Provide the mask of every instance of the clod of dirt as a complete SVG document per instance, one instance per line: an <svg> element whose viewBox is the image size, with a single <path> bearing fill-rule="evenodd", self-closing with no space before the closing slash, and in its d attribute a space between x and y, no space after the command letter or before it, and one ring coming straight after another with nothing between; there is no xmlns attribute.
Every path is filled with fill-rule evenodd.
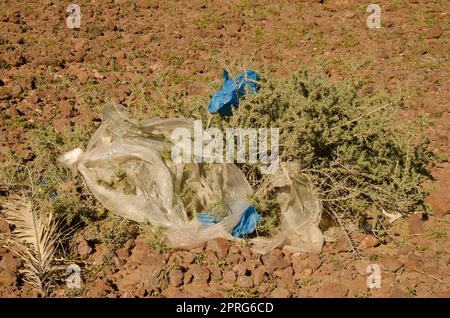
<svg viewBox="0 0 450 318"><path fill-rule="evenodd" d="M252 273L252 277L255 285L260 285L265 280L266 276L266 275L265 271L261 268L256 268Z"/></svg>
<svg viewBox="0 0 450 318"><path fill-rule="evenodd" d="M283 269L291 265L288 259L284 258L283 254L282 254L281 250L277 249L276 249L267 254L262 256L262 261L265 268L267 272L272 272L277 269Z"/></svg>
<svg viewBox="0 0 450 318"><path fill-rule="evenodd" d="M273 290L271 294L271 298L289 298L291 295L289 291L287 289L283 288L277 288Z"/></svg>
<svg viewBox="0 0 450 318"><path fill-rule="evenodd" d="M89 297L93 297L97 298L100 297L104 297L106 296L113 291L111 287L107 283L102 280L97 280L93 286L88 289L87 296Z"/></svg>
<svg viewBox="0 0 450 318"><path fill-rule="evenodd" d="M71 123L69 119L65 118L58 118L53 120L53 126L56 132L59 133L63 132L66 128L71 126Z"/></svg>
<svg viewBox="0 0 450 318"><path fill-rule="evenodd" d="M183 273L181 270L172 270L169 274L169 278L170 286L174 287L178 287L182 285L183 283L184 274Z"/></svg>
<svg viewBox="0 0 450 318"><path fill-rule="evenodd" d="M229 244L227 240L223 238L217 238L207 242L206 249L206 250L215 252L218 257L220 258L224 258L227 256L229 248Z"/></svg>
<svg viewBox="0 0 450 318"><path fill-rule="evenodd" d="M0 233L9 233L10 231L9 224L4 220L0 219Z"/></svg>
<svg viewBox="0 0 450 318"><path fill-rule="evenodd" d="M310 255L309 255L306 261L306 268L314 270L316 270L322 265L322 261L319 254L312 254Z"/></svg>
<svg viewBox="0 0 450 318"><path fill-rule="evenodd" d="M403 265L403 263L397 259L389 255L387 255L382 258L381 263L382 269L393 272L395 272L400 269Z"/></svg>
<svg viewBox="0 0 450 318"><path fill-rule="evenodd" d="M233 270L228 270L223 273L223 283L226 285L233 285L236 280L236 276Z"/></svg>
<svg viewBox="0 0 450 318"><path fill-rule="evenodd" d="M16 285L17 278L16 277L17 274L12 270L8 269L3 269L5 270L0 270L0 286L4 287L6 288L11 287Z"/></svg>
<svg viewBox="0 0 450 318"><path fill-rule="evenodd" d="M222 281L222 273L220 269L216 267L211 267L210 270L211 282L213 282L217 283Z"/></svg>
<svg viewBox="0 0 450 318"><path fill-rule="evenodd" d="M412 235L420 234L424 232L424 226L425 220L422 215L422 213L418 213L411 215L408 226L409 230L409 234Z"/></svg>
<svg viewBox="0 0 450 318"><path fill-rule="evenodd" d="M381 243L380 242L375 236L368 234L369 235L364 235L359 244L358 247L361 250L366 250L377 246Z"/></svg>
<svg viewBox="0 0 450 318"><path fill-rule="evenodd" d="M277 286L286 288L292 290L290 289L294 289L296 286L296 282L293 278L294 270L290 267L288 267L282 270L277 270L274 272L274 276L278 278L276 280L277 282Z"/></svg>
<svg viewBox="0 0 450 318"><path fill-rule="evenodd" d="M91 254L93 250L92 248L87 241L83 238L82 238L79 243L77 249L78 255L79 255L81 259L85 259Z"/></svg>
<svg viewBox="0 0 450 318"><path fill-rule="evenodd" d="M188 274L189 272L191 273L193 278L192 280L192 284L197 285L205 285L208 283L210 276L210 272L208 268L203 265L199 264L193 264L189 266Z"/></svg>
<svg viewBox="0 0 450 318"><path fill-rule="evenodd" d="M434 26L436 27L431 28L428 33L428 38L437 38L441 37L443 33L443 29L439 26Z"/></svg>
<svg viewBox="0 0 450 318"><path fill-rule="evenodd" d="M438 187L440 188L437 188L428 196L427 201L431 206L433 210L433 212L436 216L441 217L445 216L446 214L450 214L450 199L448 195L448 190L443 187Z"/></svg>
<svg viewBox="0 0 450 318"><path fill-rule="evenodd" d="M246 288L250 288L254 287L254 282L252 278L253 277L247 276L239 276L237 280L237 284L241 287Z"/></svg>
<svg viewBox="0 0 450 318"><path fill-rule="evenodd" d="M127 260L130 255L131 251L131 250L134 246L134 241L135 240L131 239L126 242L125 242L124 246L119 249L116 251L116 255L121 259L125 261Z"/></svg>
<svg viewBox="0 0 450 318"><path fill-rule="evenodd" d="M109 248L109 247L102 245L100 245L92 256L93 261L93 265L97 266L101 266L102 265L106 262L112 259L115 255L114 251Z"/></svg>

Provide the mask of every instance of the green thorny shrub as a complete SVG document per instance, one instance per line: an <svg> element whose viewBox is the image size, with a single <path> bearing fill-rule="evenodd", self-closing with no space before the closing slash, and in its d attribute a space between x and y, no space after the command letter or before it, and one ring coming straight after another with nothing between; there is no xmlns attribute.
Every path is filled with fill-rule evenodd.
<svg viewBox="0 0 450 318"><path fill-rule="evenodd" d="M382 90L369 95L362 93L363 85L352 80L336 83L321 75L304 71L293 75L286 79L263 80L258 94L247 96L229 118L214 115L210 120L209 127L234 128L280 128L280 162L296 161L301 163L303 173L308 176L323 203L324 210L338 216L343 220L356 222L362 215L381 215L381 212L406 214L419 210L427 209L424 200L427 194L421 184L429 175L428 171L435 156L427 149L428 141L420 138L412 122L401 124L394 122L393 114L404 105L401 97L391 96ZM258 210L263 216L257 229L260 234L273 234L277 224L279 214L274 193L260 190L253 199ZM264 187L265 178L256 168L246 164L241 166L252 184ZM191 107L188 114L207 117L206 112L193 112Z"/></svg>
<svg viewBox="0 0 450 318"><path fill-rule="evenodd" d="M428 170L435 156L427 149L427 141L419 138L413 123L396 123L393 118L395 111L404 106L401 98L379 91L369 95L362 93L363 85L350 80L340 83L334 83L324 76L316 73L301 72L284 79L262 80L260 93L243 98L232 117L226 118L207 113L206 97L183 104L183 98L166 99L167 105L165 116L204 119L203 123L210 127L227 128L280 128L280 161L296 161L301 163L303 172L309 177L326 211L331 211L344 219L356 221L362 214L378 214L382 211L406 214L426 208L424 201L426 193L420 184L428 177ZM27 142L35 156L34 160L27 163L28 168L16 165L22 162L12 154L7 162L0 162L0 184L30 184L29 171L32 175L35 199L43 210L52 210L58 215L63 215L69 224L97 219L105 214L84 185L81 176L73 176L57 161L57 157L66 151L79 147L84 148L95 127L91 126L76 125L62 133L55 133L51 127L34 127L28 132ZM257 229L259 235L273 235L279 222L279 211L275 192L264 191L266 179L255 166L239 164L253 186L261 188L252 199L262 217ZM108 186L129 189L128 184L121 171L117 171L117 182ZM150 118L161 113L161 108L151 106L145 117Z"/></svg>

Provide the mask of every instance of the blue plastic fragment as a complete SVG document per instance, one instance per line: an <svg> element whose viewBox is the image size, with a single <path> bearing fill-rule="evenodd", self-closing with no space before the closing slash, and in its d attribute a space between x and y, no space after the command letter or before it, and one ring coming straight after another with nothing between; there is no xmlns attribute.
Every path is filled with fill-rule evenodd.
<svg viewBox="0 0 450 318"><path fill-rule="evenodd" d="M230 79L228 71L224 69L224 83L220 90L213 95L208 105L208 111L211 113L218 113L223 116L232 116L232 107L237 107L239 103L239 98L243 98L247 92L246 88L250 86L250 93L253 94L257 93L259 89L257 82L259 79L259 75L254 71L248 69L245 73L241 73L234 81Z"/></svg>
<svg viewBox="0 0 450 318"><path fill-rule="evenodd" d="M204 213L198 213L197 215L197 219L205 225L212 225L217 223L221 221L221 220L222 219L217 216L211 215Z"/></svg>
<svg viewBox="0 0 450 318"><path fill-rule="evenodd" d="M260 78L259 76L255 71L251 70L247 70L246 72L241 74L237 77L235 81L238 88L238 95L240 98L245 96L248 86L250 89L250 94L254 94L258 93L259 89L259 86L257 82L261 79Z"/></svg>
<svg viewBox="0 0 450 318"><path fill-rule="evenodd" d="M228 72L224 69L224 83L221 89L212 96L210 101L208 105L208 111L211 113L218 113L223 116L232 116L232 107L236 107L238 104L238 100L237 87L235 82L229 78Z"/></svg>
<svg viewBox="0 0 450 318"><path fill-rule="evenodd" d="M241 238L246 235L250 234L254 232L259 221L261 217L256 210L257 209L253 206L249 206L244 212L241 217L238 223L233 229L231 234L235 237Z"/></svg>
<svg viewBox="0 0 450 318"><path fill-rule="evenodd" d="M254 232L259 221L261 217L254 206L249 206L243 213L239 221L233 229L231 234L235 237L241 238L245 236ZM208 226L215 224L221 221L221 218L217 216L207 214L202 212L197 214L197 218L203 225Z"/></svg>

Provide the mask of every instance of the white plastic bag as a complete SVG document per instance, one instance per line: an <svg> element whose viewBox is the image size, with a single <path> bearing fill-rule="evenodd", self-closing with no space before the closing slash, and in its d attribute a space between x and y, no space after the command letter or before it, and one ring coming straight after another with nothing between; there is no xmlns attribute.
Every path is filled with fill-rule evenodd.
<svg viewBox="0 0 450 318"><path fill-rule="evenodd" d="M161 228L165 236L165 242L170 247L187 248L217 237L236 240L230 233L239 220L242 214L249 205L248 198L254 192L243 173L235 164L194 164L175 164L168 155L172 146L170 138L173 129L181 127L193 130L193 120L185 119L154 119L138 122L128 118L118 105L110 103L104 106L102 114L103 123L91 138L85 151L77 148L61 156L60 161L67 167L82 174L91 192L107 209L120 216L138 222L149 222L153 228ZM292 251L320 252L323 242L323 236L318 227L322 209L320 202L314 196L306 179L298 173L298 165L281 163L279 171L273 175L270 186L276 190L282 213L280 227L277 235L272 238L257 237L249 241L256 252L265 253L276 247L284 246ZM213 198L219 202L224 217L219 223L207 226L196 219L188 216L187 208L201 213ZM190 203L183 203L179 193L187 185L194 194ZM113 186L115 180L126 185L125 189Z"/></svg>

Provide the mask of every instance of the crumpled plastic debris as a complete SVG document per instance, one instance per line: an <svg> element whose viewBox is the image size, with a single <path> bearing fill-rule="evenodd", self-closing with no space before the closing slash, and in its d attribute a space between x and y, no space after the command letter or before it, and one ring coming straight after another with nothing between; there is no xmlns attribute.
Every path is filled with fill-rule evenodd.
<svg viewBox="0 0 450 318"><path fill-rule="evenodd" d="M196 218L206 226L212 225L217 223L220 222L221 218L217 216L208 214L206 213L198 213Z"/></svg>
<svg viewBox="0 0 450 318"><path fill-rule="evenodd" d="M236 77L235 81L238 88L238 97L241 98L245 96L247 92L247 87L251 88L249 90L251 94L255 94L259 92L259 87L258 82L260 79L259 75L254 71L252 70L247 70L243 73L242 73Z"/></svg>
<svg viewBox="0 0 450 318"><path fill-rule="evenodd" d="M242 238L246 235L252 234L255 230L258 223L261 217L254 206L249 206L242 214L240 220L233 229L231 233L234 237ZM197 214L197 219L201 222L206 226L209 226L216 223L220 222L221 218L217 216L204 213Z"/></svg>
<svg viewBox="0 0 450 318"><path fill-rule="evenodd" d="M255 94L260 90L257 82L260 79L258 74L252 70L247 70L243 73L237 76L235 80L230 79L228 71L224 69L224 83L220 90L213 95L208 105L208 111L211 113L218 113L223 116L232 116L232 107L237 107L239 104L239 98L245 97L248 86L250 94Z"/></svg>
<svg viewBox="0 0 450 318"><path fill-rule="evenodd" d="M244 212L241 217L238 223L233 229L231 234L235 237L241 238L245 236L245 235L252 234L255 230L258 223L261 217L257 212L255 207L253 206L249 206Z"/></svg>
<svg viewBox="0 0 450 318"><path fill-rule="evenodd" d="M161 229L168 247L179 248L189 248L209 240L220 237L230 240L240 240L231 234L236 227L235 233L246 233L246 226L239 227L240 221L245 219L252 220L253 212L248 198L255 193L242 171L233 163L174 163L167 154L173 146L170 137L174 129L182 127L194 132L194 119L151 119L139 122L127 117L120 105L109 103L103 107L101 125L91 138L85 150L77 148L62 155L59 159L67 168L82 175L88 188L106 209L124 218L138 222L148 222L152 227ZM306 177L300 173L300 163L280 163L279 169L270 176L269 190L275 194L281 210L279 232L273 237L257 237L249 239L250 246L255 252L264 254L277 247L283 247L293 251L320 252L323 244L323 236L318 227L322 210L321 203L315 196ZM219 207L224 216L219 222L206 226L196 217L190 218L188 211L196 211L193 215L210 212L206 208L213 198L219 203L213 207ZM118 170L121 178L126 178L127 189L116 185ZM180 194L188 185L192 194L188 200Z"/></svg>

